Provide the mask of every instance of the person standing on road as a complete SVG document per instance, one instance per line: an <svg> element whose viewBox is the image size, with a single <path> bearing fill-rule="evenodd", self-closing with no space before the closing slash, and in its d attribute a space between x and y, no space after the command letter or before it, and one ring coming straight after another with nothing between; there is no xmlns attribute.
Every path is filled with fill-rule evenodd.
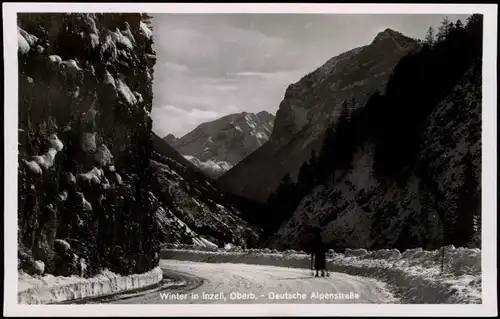
<svg viewBox="0 0 500 319"><path fill-rule="evenodd" d="M319 277L319 273L321 270L321 276L329 275L326 269L326 254L328 250L327 246L324 242L322 238L321 232L321 228L317 227L314 231L314 235L312 251L311 256L311 262L312 264L314 259L314 269L316 272L314 277Z"/></svg>

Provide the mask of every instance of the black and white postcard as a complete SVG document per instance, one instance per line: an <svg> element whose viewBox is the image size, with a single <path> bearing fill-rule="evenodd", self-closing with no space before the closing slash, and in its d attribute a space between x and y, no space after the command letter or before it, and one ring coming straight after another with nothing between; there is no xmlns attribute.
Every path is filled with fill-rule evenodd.
<svg viewBox="0 0 500 319"><path fill-rule="evenodd" d="M3 3L5 101L5 194L4 221L5 263L4 316L238 315L417 316L497 316L496 273L496 91L497 5L331 4Z"/></svg>

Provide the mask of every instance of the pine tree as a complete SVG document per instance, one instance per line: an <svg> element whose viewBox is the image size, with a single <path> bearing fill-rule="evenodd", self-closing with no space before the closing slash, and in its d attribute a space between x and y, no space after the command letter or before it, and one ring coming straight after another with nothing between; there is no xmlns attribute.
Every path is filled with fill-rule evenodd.
<svg viewBox="0 0 500 319"><path fill-rule="evenodd" d="M466 29L470 30L471 29L480 26L482 30L482 27L483 19L481 14L474 14L467 18L466 23Z"/></svg>
<svg viewBox="0 0 500 319"><path fill-rule="evenodd" d="M453 22L450 22L448 26L448 36L455 28L455 26Z"/></svg>
<svg viewBox="0 0 500 319"><path fill-rule="evenodd" d="M355 108L356 103L356 99L353 97L352 96L350 103L350 113L352 113L352 112Z"/></svg>
<svg viewBox="0 0 500 319"><path fill-rule="evenodd" d="M435 40L435 32L433 27L431 26L430 26L426 33L425 40L425 42L424 43L431 47L434 46Z"/></svg>
<svg viewBox="0 0 500 319"><path fill-rule="evenodd" d="M333 161L333 169L347 169L350 163L351 156L355 149L355 132L353 131L350 118L351 118L351 114L350 109L349 102L345 101L342 104L342 108L341 113L339 117L338 122L335 128L334 143L332 149L334 150Z"/></svg>
<svg viewBox="0 0 500 319"><path fill-rule="evenodd" d="M319 155L317 160L316 171L318 182L322 183L326 181L328 176L332 172L331 167L333 160L333 146L335 137L335 133L332 124L326 130L324 136L323 144L320 150Z"/></svg>
<svg viewBox="0 0 500 319"><path fill-rule="evenodd" d="M350 116L350 103L346 100L344 100L341 106L341 110L338 122L339 122L337 126L342 125L349 120Z"/></svg>
<svg viewBox="0 0 500 319"><path fill-rule="evenodd" d="M465 28L468 32L471 42L469 47L474 48L472 51L479 56L482 56L483 29L483 19L482 15L478 14L474 14L467 19L467 23Z"/></svg>
<svg viewBox="0 0 500 319"><path fill-rule="evenodd" d="M318 180L318 159L314 150L312 150L311 153L309 161L310 168L311 178L313 185L317 185L316 184Z"/></svg>
<svg viewBox="0 0 500 319"><path fill-rule="evenodd" d="M442 20L439 27L438 26L438 31L436 37L437 37L437 41L440 42L444 41L448 36L450 32L450 22L447 16L445 16Z"/></svg>
<svg viewBox="0 0 500 319"><path fill-rule="evenodd" d="M290 218L299 202L301 198L297 193L297 187L291 178L291 176L288 172L282 179L275 192L270 195L268 199L269 210L270 214L268 223L267 224L269 233L273 233L282 223Z"/></svg>
<svg viewBox="0 0 500 319"><path fill-rule="evenodd" d="M307 195L317 183L318 179L317 180L318 172L318 162L315 151L313 149L311 152L310 159L302 164L299 170L296 187L297 195L301 198Z"/></svg>
<svg viewBox="0 0 500 319"><path fill-rule="evenodd" d="M319 168L319 163L318 159L314 150L312 150L308 162L308 168L307 172L308 175L306 179L309 185L309 189L308 191L318 184ZM303 185L299 185L300 176L299 178L298 176L297 187L299 188L303 188ZM304 172L303 171L303 175L307 174Z"/></svg>
<svg viewBox="0 0 500 319"><path fill-rule="evenodd" d="M297 188L300 195L302 196L306 195L312 185L312 179L313 177L311 173L311 166L306 160L300 167L297 179Z"/></svg>
<svg viewBox="0 0 500 319"><path fill-rule="evenodd" d="M317 159L318 161L316 154L317 153L313 150L312 149L310 156L309 163L311 166L315 166L317 163Z"/></svg>
<svg viewBox="0 0 500 319"><path fill-rule="evenodd" d="M455 29L460 30L464 28L464 26L461 20L459 19L458 19L455 24Z"/></svg>

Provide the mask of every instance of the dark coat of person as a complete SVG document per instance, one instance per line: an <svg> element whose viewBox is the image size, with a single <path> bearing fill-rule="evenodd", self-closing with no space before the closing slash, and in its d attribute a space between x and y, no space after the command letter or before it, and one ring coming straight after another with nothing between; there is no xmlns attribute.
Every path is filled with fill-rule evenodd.
<svg viewBox="0 0 500 319"><path fill-rule="evenodd" d="M321 236L320 231L316 230L314 238L311 249L311 253L313 258L314 258L314 268L317 270L322 270L326 269L326 254L328 250L328 246L323 241Z"/></svg>

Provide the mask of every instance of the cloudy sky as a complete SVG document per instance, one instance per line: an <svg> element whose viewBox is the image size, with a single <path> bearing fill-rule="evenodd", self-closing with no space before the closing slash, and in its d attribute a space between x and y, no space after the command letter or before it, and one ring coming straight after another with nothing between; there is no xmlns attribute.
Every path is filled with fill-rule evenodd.
<svg viewBox="0 0 500 319"><path fill-rule="evenodd" d="M157 60L155 70L153 111L154 131L162 137L170 133L180 137L204 122L214 120L225 115L244 111L257 112L265 110L275 115L287 86L318 67L332 57L353 48L371 43L378 32L391 28L411 37L423 38L428 27L439 25L443 15L400 15L299 14L155 14L152 22ZM453 21L460 17L464 22L467 16L447 15Z"/></svg>

